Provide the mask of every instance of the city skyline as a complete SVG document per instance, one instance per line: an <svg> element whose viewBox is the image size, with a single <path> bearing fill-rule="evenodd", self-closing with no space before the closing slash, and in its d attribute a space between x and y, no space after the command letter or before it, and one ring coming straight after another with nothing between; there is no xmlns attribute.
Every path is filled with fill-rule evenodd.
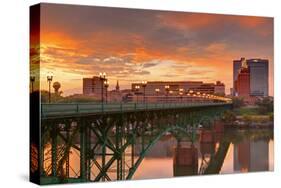
<svg viewBox="0 0 281 188"><path fill-rule="evenodd" d="M47 88L46 74L50 71L54 73L54 80L61 83L64 96L76 93L82 93L82 78L96 76L100 72L106 72L110 83L109 90L113 89L119 79L120 89L130 88L132 82L138 82L142 80L153 81L195 81L214 82L219 80L226 84L226 94L232 86L232 61L241 57L250 58L260 58L269 60L269 95L273 96L273 18L211 14L175 12L96 7L64 5L42 4L43 8L41 12L41 44L40 48L41 78L41 89Z"/></svg>

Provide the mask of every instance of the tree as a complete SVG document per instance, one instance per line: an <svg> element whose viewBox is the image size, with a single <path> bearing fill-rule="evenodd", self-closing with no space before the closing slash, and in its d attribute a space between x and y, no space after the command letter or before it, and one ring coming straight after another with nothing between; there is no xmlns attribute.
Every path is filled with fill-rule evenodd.
<svg viewBox="0 0 281 188"><path fill-rule="evenodd" d="M234 112L230 110L228 110L224 112L223 118L224 122L229 123L231 123L235 121L236 120L236 116Z"/></svg>
<svg viewBox="0 0 281 188"><path fill-rule="evenodd" d="M273 99L272 99L269 97L264 97L266 98L262 98L256 101L256 105L258 106L258 110L260 114L266 114L272 112L273 112Z"/></svg>
<svg viewBox="0 0 281 188"><path fill-rule="evenodd" d="M240 97L233 97L232 100L234 109L235 108L239 108L245 105L244 98Z"/></svg>

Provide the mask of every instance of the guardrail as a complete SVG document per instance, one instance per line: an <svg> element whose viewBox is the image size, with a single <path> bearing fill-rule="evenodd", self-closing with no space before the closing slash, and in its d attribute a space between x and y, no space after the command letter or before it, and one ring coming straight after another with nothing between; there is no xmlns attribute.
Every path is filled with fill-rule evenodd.
<svg viewBox="0 0 281 188"><path fill-rule="evenodd" d="M109 113L124 112L139 111L148 110L171 109L181 108L196 107L203 107L227 105L232 103L219 102L221 103L110 103L106 104L98 103L79 103L75 104L71 103L67 104L41 104L41 112L42 118L52 117L57 116L66 116L84 114L92 114Z"/></svg>

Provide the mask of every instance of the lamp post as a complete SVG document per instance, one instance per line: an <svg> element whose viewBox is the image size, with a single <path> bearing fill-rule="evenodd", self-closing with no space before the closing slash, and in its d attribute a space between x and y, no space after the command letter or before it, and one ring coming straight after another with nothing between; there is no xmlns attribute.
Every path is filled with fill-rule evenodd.
<svg viewBox="0 0 281 188"><path fill-rule="evenodd" d="M182 103L183 93L182 92L179 93L181 101Z"/></svg>
<svg viewBox="0 0 281 188"><path fill-rule="evenodd" d="M104 83L105 89L106 87L105 93L106 91L106 105L108 101L108 90L107 92L109 85L109 81L105 80Z"/></svg>
<svg viewBox="0 0 281 188"><path fill-rule="evenodd" d="M157 101L158 103L158 95L160 91L160 89L158 88L155 89Z"/></svg>
<svg viewBox="0 0 281 188"><path fill-rule="evenodd" d="M191 96L191 102L195 101L194 100L193 95L193 90L189 90L188 94Z"/></svg>
<svg viewBox="0 0 281 188"><path fill-rule="evenodd" d="M143 96L143 103L145 103L145 89L147 85L147 81L142 81L142 85L144 93Z"/></svg>
<svg viewBox="0 0 281 188"><path fill-rule="evenodd" d="M106 74L104 71L103 73L99 73L100 80L101 82L100 81L101 85L101 101L103 104L104 100L103 95L104 85L104 81L106 81Z"/></svg>
<svg viewBox="0 0 281 188"><path fill-rule="evenodd" d="M170 86L168 85L165 86L166 94L166 102L168 102L168 98L169 90Z"/></svg>
<svg viewBox="0 0 281 188"><path fill-rule="evenodd" d="M31 93L33 93L34 89L35 76L33 75L30 76L31 88Z"/></svg>
<svg viewBox="0 0 281 188"><path fill-rule="evenodd" d="M47 75L47 81L49 84L49 103L51 103L51 83L53 79L53 73L51 72L50 71Z"/></svg>
<svg viewBox="0 0 281 188"><path fill-rule="evenodd" d="M140 88L139 84L138 86L137 84L135 87L136 92L135 92L137 96L137 104L138 102L138 92Z"/></svg>
<svg viewBox="0 0 281 188"><path fill-rule="evenodd" d="M181 88L179 90L180 99L181 97L181 101L182 103L182 99L184 90L185 89Z"/></svg>

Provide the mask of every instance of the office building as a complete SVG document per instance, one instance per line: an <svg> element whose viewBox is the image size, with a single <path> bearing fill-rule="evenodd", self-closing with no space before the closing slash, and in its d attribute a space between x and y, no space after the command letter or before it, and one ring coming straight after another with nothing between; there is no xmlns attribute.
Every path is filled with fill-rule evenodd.
<svg viewBox="0 0 281 188"><path fill-rule="evenodd" d="M264 59L250 59L246 60L245 58L241 58L240 60L234 60L233 63L233 95L235 96L239 96L239 94L237 90L238 78L240 71L241 73L241 68L246 65L248 69L250 83L249 84L250 88L249 93L250 96L268 96L269 85L268 80L268 74L269 76L268 69L268 60ZM245 70L242 71L243 76L241 77L246 77L245 72ZM241 83L240 81L240 87L241 85L242 81Z"/></svg>
<svg viewBox="0 0 281 188"><path fill-rule="evenodd" d="M101 99L102 91L105 96L106 88L104 86L104 80L103 80L99 78L101 77L95 76L91 78L83 78L83 95L92 95L97 96L97 98ZM103 87L103 92L102 90Z"/></svg>
<svg viewBox="0 0 281 188"><path fill-rule="evenodd" d="M225 86L222 82L218 81L215 83L204 83L201 81L148 81L145 87L146 88L142 87L142 83L132 83L132 91L136 94L143 95L145 90L145 95L148 96L156 96L167 95L167 91L170 96L176 95L180 95L180 92L184 94L191 90L196 93L197 92L208 94L212 94L225 95Z"/></svg>
<svg viewBox="0 0 281 188"><path fill-rule="evenodd" d="M246 98L250 96L250 74L249 69L245 63L244 66L240 68L237 78L236 82L235 83L236 87L235 85L236 91L238 96L245 97L247 97Z"/></svg>
<svg viewBox="0 0 281 188"><path fill-rule="evenodd" d="M269 85L268 80L268 60L262 59L250 59L246 61L249 67L250 75L250 94L253 96L268 96L268 89Z"/></svg>

